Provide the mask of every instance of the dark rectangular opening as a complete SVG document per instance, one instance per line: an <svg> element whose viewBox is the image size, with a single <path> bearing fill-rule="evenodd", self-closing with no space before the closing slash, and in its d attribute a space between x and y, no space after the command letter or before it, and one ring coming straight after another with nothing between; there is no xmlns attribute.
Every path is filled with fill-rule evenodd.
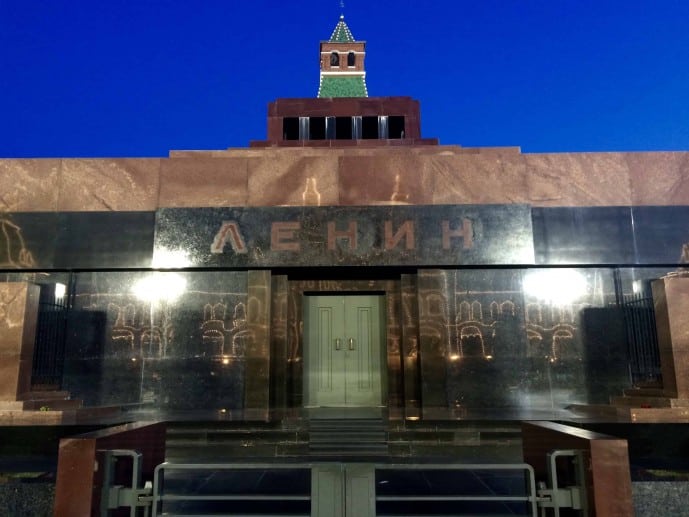
<svg viewBox="0 0 689 517"><path fill-rule="evenodd" d="M326 121L325 117L311 117L309 121L309 140L324 140L326 137Z"/></svg>
<svg viewBox="0 0 689 517"><path fill-rule="evenodd" d="M284 117L283 120L283 140L299 140L299 117Z"/></svg>
<svg viewBox="0 0 689 517"><path fill-rule="evenodd" d="M335 138L342 140L352 140L352 117L336 117L335 122Z"/></svg>
<svg viewBox="0 0 689 517"><path fill-rule="evenodd" d="M405 116L388 116L388 138L393 139L400 139L405 138Z"/></svg>
<svg viewBox="0 0 689 517"><path fill-rule="evenodd" d="M362 139L378 139L378 116L363 116L362 119Z"/></svg>

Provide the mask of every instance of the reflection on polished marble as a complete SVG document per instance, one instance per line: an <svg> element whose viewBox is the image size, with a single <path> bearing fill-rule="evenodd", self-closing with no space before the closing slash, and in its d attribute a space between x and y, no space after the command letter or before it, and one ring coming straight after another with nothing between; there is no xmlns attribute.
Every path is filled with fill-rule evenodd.
<svg viewBox="0 0 689 517"><path fill-rule="evenodd" d="M118 158L116 159L62 159L62 164L57 211L154 211L158 205L161 159L155 158Z"/></svg>

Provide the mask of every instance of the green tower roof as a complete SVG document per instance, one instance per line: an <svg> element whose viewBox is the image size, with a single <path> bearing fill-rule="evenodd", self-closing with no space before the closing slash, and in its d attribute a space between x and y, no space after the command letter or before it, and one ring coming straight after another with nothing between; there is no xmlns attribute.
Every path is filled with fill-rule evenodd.
<svg viewBox="0 0 689 517"><path fill-rule="evenodd" d="M321 76L321 80L318 95L319 98L343 97L368 97L366 85L364 76L360 75L355 75L351 76Z"/></svg>
<svg viewBox="0 0 689 517"><path fill-rule="evenodd" d="M335 28L328 42L345 43L354 42L355 40L349 28L344 20L344 15L340 15L340 19Z"/></svg>

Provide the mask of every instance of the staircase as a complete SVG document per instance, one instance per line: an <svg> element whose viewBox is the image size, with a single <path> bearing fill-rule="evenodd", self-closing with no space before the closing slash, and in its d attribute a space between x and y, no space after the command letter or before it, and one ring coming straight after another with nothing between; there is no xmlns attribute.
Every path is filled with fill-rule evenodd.
<svg viewBox="0 0 689 517"><path fill-rule="evenodd" d="M368 411L347 411L329 409L305 409L300 416L271 422L235 420L231 421L169 421L167 428L166 457L167 461L184 462L300 461L408 461L415 458L427 461L478 463L492 462L505 463L522 461L520 422L508 421L468 421L432 420L408 421L397 419L390 420L384 410Z"/></svg>
<svg viewBox="0 0 689 517"><path fill-rule="evenodd" d="M273 423L257 422L190 421L184 422L168 422L166 436L166 461L199 463L204 462L271 461L277 458L302 457L308 453L307 447L308 433L300 421L285 420Z"/></svg>
<svg viewBox="0 0 689 517"><path fill-rule="evenodd" d="M357 410L348 412L320 410L316 412L312 412L309 418L309 452L311 456L339 457L370 456L388 456L388 422L379 409L365 411Z"/></svg>

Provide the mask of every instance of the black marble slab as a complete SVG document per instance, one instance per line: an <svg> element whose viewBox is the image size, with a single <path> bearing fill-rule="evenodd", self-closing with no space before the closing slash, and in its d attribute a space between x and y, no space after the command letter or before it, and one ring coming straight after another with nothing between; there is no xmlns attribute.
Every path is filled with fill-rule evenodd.
<svg viewBox="0 0 689 517"><path fill-rule="evenodd" d="M80 398L90 404L144 404L156 407L234 409L243 407L245 392L245 355L257 341L249 326L247 272L195 272L191 273L110 271L77 273L74 279L74 306L68 320L63 385L76 398Z"/></svg>
<svg viewBox="0 0 689 517"><path fill-rule="evenodd" d="M587 264L632 264L636 261L631 211L631 207L557 207L553 208L533 208L532 212L535 258L538 265Z"/></svg>
<svg viewBox="0 0 689 517"><path fill-rule="evenodd" d="M155 212L17 212L0 214L0 268L5 269L104 268L125 268L150 267L153 247Z"/></svg>
<svg viewBox="0 0 689 517"><path fill-rule="evenodd" d="M157 213L154 264L164 257L179 257L178 266L279 267L342 266L533 264L533 240L529 207L522 205L456 205L396 206L343 207L183 208L160 209Z"/></svg>
<svg viewBox="0 0 689 517"><path fill-rule="evenodd" d="M689 206L670 206L666 207L654 206L632 207L633 226L636 250L636 262L640 264L673 264L689 261L689 254L685 252L686 257L682 258L683 246L689 244Z"/></svg>
<svg viewBox="0 0 689 517"><path fill-rule="evenodd" d="M154 212L64 212L58 214L58 222L54 266L58 268L107 268L150 267L153 247L153 237L155 216Z"/></svg>
<svg viewBox="0 0 689 517"><path fill-rule="evenodd" d="M58 214L50 212L16 212L0 214L0 268L7 269L28 269L37 268L48 269L53 268L55 248L58 230Z"/></svg>

